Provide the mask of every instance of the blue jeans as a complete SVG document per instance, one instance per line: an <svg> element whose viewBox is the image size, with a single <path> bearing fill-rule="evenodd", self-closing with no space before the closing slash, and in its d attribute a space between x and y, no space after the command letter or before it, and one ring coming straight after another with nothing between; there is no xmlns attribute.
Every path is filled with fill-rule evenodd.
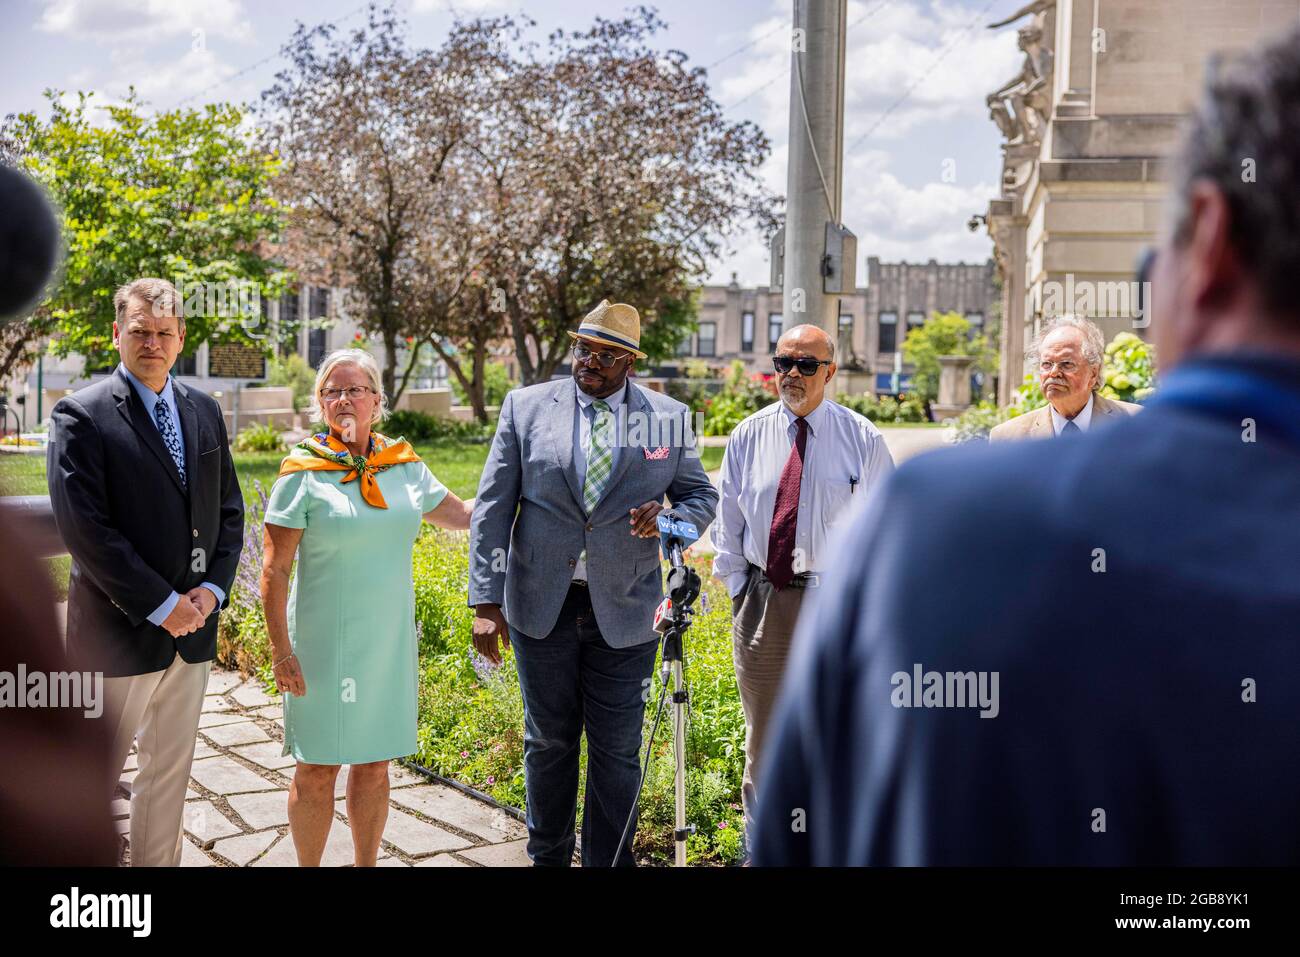
<svg viewBox="0 0 1300 957"><path fill-rule="evenodd" d="M553 631L541 640L510 630L525 712L524 754L529 856L536 866L569 866L574 852L580 740L585 729L589 749L582 833L582 866L609 867L637 795L647 679L651 678L658 645L654 641L619 650L603 640L585 586L571 586ZM635 865L631 847L635 831L635 821L618 863L623 866Z"/></svg>

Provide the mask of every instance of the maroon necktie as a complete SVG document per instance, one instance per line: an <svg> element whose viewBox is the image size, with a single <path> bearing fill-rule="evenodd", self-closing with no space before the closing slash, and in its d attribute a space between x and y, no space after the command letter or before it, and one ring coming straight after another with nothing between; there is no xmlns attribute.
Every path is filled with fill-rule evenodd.
<svg viewBox="0 0 1300 957"><path fill-rule="evenodd" d="M789 585L794 577L793 563L801 484L807 436L807 421L803 418L796 418L797 435L779 482L768 541L766 577L778 591Z"/></svg>

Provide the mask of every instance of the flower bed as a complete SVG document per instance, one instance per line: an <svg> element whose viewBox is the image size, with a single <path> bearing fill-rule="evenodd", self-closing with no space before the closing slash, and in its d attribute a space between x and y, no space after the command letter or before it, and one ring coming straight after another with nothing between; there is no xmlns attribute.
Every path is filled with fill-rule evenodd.
<svg viewBox="0 0 1300 957"><path fill-rule="evenodd" d="M487 793L500 802L522 808L525 802L523 771L523 709L512 656L496 669L474 652L469 640L473 612L466 604L468 573L468 536L425 527L415 547L413 563L416 616L420 650L418 764ZM732 665L729 603L722 584L710 579L707 560L693 559L705 585L695 624L687 636L687 677L692 695L687 747L688 821L698 828L687 847L694 863L736 863L742 855L740 787L743 767L744 722ZM248 511L246 545L219 634L218 661L269 682L269 646L258 592L265 493L260 488ZM671 862L673 815L673 760L670 725L666 714L656 736L653 762L644 792L636 849L644 860ZM649 735L660 690L657 666L646 714L645 735Z"/></svg>

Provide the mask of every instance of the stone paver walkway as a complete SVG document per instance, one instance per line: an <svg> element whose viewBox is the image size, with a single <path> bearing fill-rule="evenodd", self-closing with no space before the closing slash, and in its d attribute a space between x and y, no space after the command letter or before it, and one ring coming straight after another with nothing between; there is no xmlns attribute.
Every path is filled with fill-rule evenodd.
<svg viewBox="0 0 1300 957"><path fill-rule="evenodd" d="M295 759L281 755L283 732L280 698L267 696L257 680L245 680L238 673L214 669L211 674L201 716L185 812L182 866L296 866L297 860L288 826L287 799ZM390 810L378 861L379 866L527 866L525 826L511 815L446 785L435 784L393 761L390 767ZM351 866L353 851L344 798L347 767L342 768L336 788L336 814L321 864L328 866ZM112 811L118 831L127 834L128 792L138 764L134 750L126 763Z"/></svg>

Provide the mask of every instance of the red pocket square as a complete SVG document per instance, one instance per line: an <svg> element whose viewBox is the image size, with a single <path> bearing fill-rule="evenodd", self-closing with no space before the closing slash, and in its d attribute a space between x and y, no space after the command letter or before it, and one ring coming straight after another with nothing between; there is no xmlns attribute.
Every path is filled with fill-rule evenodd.
<svg viewBox="0 0 1300 957"><path fill-rule="evenodd" d="M668 459L670 452L670 447L662 447L654 449L646 448L643 450L646 461L656 461Z"/></svg>

